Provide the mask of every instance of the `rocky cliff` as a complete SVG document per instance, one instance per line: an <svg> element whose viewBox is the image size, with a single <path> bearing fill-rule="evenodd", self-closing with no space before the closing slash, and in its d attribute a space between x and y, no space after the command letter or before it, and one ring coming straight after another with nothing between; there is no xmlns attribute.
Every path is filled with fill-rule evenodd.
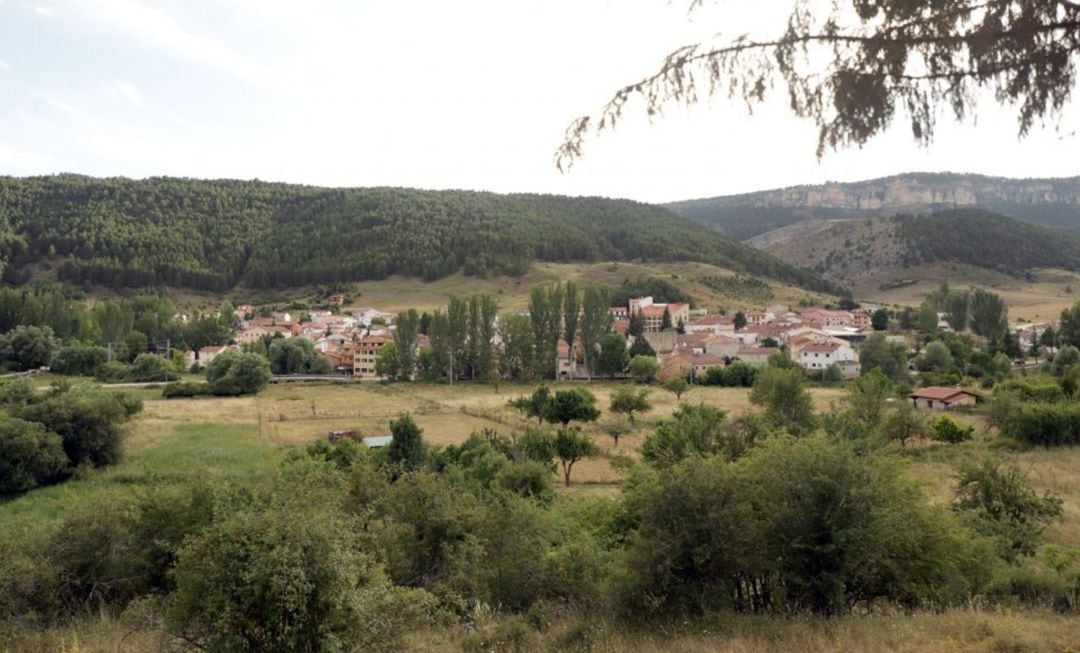
<svg viewBox="0 0 1080 653"><path fill-rule="evenodd" d="M740 239L746 239L805 220L874 218L907 213L923 213L956 208L978 208L1041 224L1080 231L1080 177L1053 179L1014 179L944 173L910 173L892 177L852 183L829 183L813 186L801 186L744 194L678 202L667 205L674 211Z"/></svg>

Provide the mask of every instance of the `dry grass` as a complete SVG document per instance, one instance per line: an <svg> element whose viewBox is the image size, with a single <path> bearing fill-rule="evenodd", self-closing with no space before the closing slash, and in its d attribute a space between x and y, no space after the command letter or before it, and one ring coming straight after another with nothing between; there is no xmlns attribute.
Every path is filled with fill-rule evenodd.
<svg viewBox="0 0 1080 653"><path fill-rule="evenodd" d="M609 624L558 623L544 634L525 631L522 646L475 648L475 643L487 633L466 637L457 632L425 633L412 639L409 644L410 651L426 652L451 650L534 651L589 650L599 653L630 651L645 653L702 653L720 651L735 653L941 653L1065 653L1080 650L1080 619L1033 611L1013 612L952 611L942 614L861 615L835 619L734 616L711 622L684 622L677 624L649 624L650 632L637 632Z"/></svg>
<svg viewBox="0 0 1080 653"><path fill-rule="evenodd" d="M939 264L908 269L883 271L881 276L853 289L858 297L865 300L904 306L917 306L945 280L954 288L980 287L1000 294L1008 306L1010 318L1032 321L1057 319L1063 309L1071 307L1080 297L1080 273L1050 269L1036 271L1034 281L1028 281L978 268L962 265L943 265ZM912 279L915 284L882 292L877 286L885 277Z"/></svg>
<svg viewBox="0 0 1080 653"><path fill-rule="evenodd" d="M485 293L495 296L503 309L517 309L526 307L530 287L570 280L580 284L619 285L625 280L643 277L658 277L671 281L704 306L742 306L737 298L726 296L700 283L701 277L733 275L730 270L702 263L682 262L642 263L629 262L569 263L538 263L531 264L527 273L520 277L497 276L483 279L458 273L432 282L397 276L377 281L368 281L349 284L354 306L372 306L385 310L399 310L409 308L428 310L445 307L448 297ZM223 296L180 289L170 289L170 295L176 304L185 308L206 310L217 306L226 298L236 304L243 303L266 304L290 302L298 298L317 299L315 287L296 288L283 290L258 290L239 287ZM769 282L774 296L774 302L797 305L800 299L825 300L822 296L779 283ZM94 296L111 296L109 289L98 289Z"/></svg>
<svg viewBox="0 0 1080 653"><path fill-rule="evenodd" d="M873 653L1075 653L1080 650L1080 619L1038 611L1007 611L987 612L958 610L944 613L862 615L830 619L809 617L793 618L756 616L732 616L713 621L670 624L648 624L650 632L640 632L615 623L562 620L540 634L521 620L514 630L501 629L502 633L514 632L513 642L477 646L480 641L500 631L496 621L470 635L457 628L425 630L406 637L406 650L422 653L449 651L513 651L517 653L590 650L596 653L712 653L718 651L729 653ZM135 631L113 620L91 620L63 628L19 633L2 650L6 653L67 653L164 652L170 640L159 631Z"/></svg>

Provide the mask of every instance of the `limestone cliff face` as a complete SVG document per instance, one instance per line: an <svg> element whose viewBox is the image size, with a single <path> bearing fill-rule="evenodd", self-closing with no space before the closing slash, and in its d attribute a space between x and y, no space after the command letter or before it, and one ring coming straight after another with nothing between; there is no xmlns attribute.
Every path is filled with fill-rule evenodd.
<svg viewBox="0 0 1080 653"><path fill-rule="evenodd" d="M863 182L849 183L829 183L818 186L801 186L717 199L728 205L744 205L843 209L879 212L891 212L933 208L962 208L996 203L1025 204L1064 204L1080 206L1080 178L1045 180L1019 180L968 175L925 175L913 174Z"/></svg>
<svg viewBox="0 0 1080 653"><path fill-rule="evenodd" d="M676 212L741 240L745 240L806 220L857 219L886 217L906 213L916 214L952 209L983 209L1023 220L1080 232L1080 177L1053 179L1013 179L949 173L909 173L892 177L858 182L792 187L739 195L724 196L671 203L666 206Z"/></svg>

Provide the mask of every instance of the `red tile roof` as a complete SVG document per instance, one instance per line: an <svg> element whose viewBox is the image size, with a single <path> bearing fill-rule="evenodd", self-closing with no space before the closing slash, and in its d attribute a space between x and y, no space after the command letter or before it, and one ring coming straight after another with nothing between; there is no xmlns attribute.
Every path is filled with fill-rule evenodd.
<svg viewBox="0 0 1080 653"><path fill-rule="evenodd" d="M917 399L928 399L940 401L944 403L951 403L962 398L964 396L979 397L976 394L959 388L933 386L920 389L912 393L908 398Z"/></svg>

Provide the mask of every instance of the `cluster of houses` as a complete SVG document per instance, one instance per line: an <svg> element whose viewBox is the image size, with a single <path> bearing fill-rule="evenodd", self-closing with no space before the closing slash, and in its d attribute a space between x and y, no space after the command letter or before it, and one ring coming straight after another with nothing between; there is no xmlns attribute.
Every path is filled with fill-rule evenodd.
<svg viewBox="0 0 1080 653"><path fill-rule="evenodd" d="M858 345L865 339L870 328L870 313L865 311L845 311L810 308L795 313L786 306L772 306L760 311L747 311L740 314L708 314L701 311L690 311L686 304L656 304L646 297L631 300L625 315L620 307L611 309L616 315L616 329L625 332L629 327L629 315L639 305L645 312L645 338L656 353L661 366L660 377L706 374L709 368L726 366L738 361L754 366L765 365L769 358L784 348L792 360L808 371L820 372L835 364L845 379L859 376ZM659 310L660 315L666 310L680 328L661 331L648 319Z"/></svg>
<svg viewBox="0 0 1080 653"><path fill-rule="evenodd" d="M615 330L628 335L632 316L640 316L645 329L642 335L656 355L661 368L660 378L689 374L705 374L710 368L728 366L737 360L756 367L764 364L783 347L796 363L812 373L835 365L846 379L859 375L858 347L871 327L868 310L849 311L808 308L796 312L784 306L726 314L711 314L683 303L658 303L651 297L630 298L627 305L610 308ZM393 342L394 314L367 307L343 308L333 311L306 311L301 315L283 311L255 317L255 306L247 305L236 307L236 344L206 348L186 353L189 364L207 365L219 354L274 337L307 338L338 374L364 379L377 378L376 365L380 349ZM557 373L561 378L581 378L587 375L581 342L574 343L575 356L571 357L569 344L561 342L558 351ZM429 346L426 337L420 336L419 347ZM635 336L628 336L628 346L634 343Z"/></svg>

